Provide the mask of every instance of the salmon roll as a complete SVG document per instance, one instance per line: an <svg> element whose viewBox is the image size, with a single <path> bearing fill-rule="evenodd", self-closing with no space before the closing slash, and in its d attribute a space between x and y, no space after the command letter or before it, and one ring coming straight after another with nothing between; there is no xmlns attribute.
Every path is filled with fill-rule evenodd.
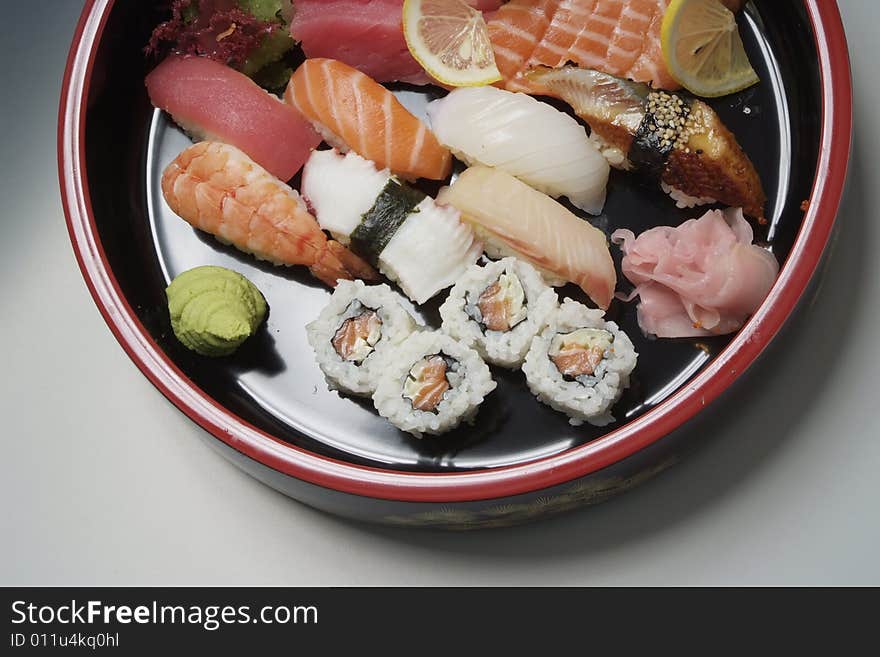
<svg viewBox="0 0 880 657"><path fill-rule="evenodd" d="M485 397L496 387L488 367L475 350L465 346L442 332L434 331L421 331L412 334L398 346L384 364L373 399L377 412L398 428L420 439L425 434L440 435L455 428L463 421L472 422Z"/></svg>
<svg viewBox="0 0 880 657"><path fill-rule="evenodd" d="M308 339L330 389L360 396L372 396L385 357L417 328L415 321L401 303L400 297L385 284L368 286L361 281L340 281L327 305L316 320L306 326Z"/></svg>
<svg viewBox="0 0 880 657"><path fill-rule="evenodd" d="M534 337L546 327L550 316L557 305L557 295L545 282L537 270L529 264L511 256L496 262L471 267L456 284L440 309L443 330L466 345L475 348L486 361L492 364L512 369L520 368Z"/></svg>
<svg viewBox="0 0 880 657"><path fill-rule="evenodd" d="M571 425L577 426L587 422L596 426L605 426L615 420L610 411L630 382L630 376L637 363L637 354L629 337L613 322L605 322L601 311L591 309L569 298L551 315L549 326L533 340L522 368L531 391L540 401L569 416Z"/></svg>

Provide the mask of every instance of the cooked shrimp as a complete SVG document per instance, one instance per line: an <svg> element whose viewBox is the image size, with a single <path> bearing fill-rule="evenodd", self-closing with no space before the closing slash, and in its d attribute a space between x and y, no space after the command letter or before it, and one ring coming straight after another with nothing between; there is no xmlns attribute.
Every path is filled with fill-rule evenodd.
<svg viewBox="0 0 880 657"><path fill-rule="evenodd" d="M261 259L281 265L307 265L314 276L330 286L335 286L338 279L355 279L376 280L377 274L370 266L339 243L327 238L297 192L270 174L241 151L230 145L205 141L187 148L165 169L161 184L165 200L173 211L193 226Z"/></svg>

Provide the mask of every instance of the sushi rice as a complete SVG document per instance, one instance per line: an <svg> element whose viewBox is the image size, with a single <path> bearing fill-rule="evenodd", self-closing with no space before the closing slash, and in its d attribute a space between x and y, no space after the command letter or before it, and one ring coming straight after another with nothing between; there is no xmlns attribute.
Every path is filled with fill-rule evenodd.
<svg viewBox="0 0 880 657"><path fill-rule="evenodd" d="M615 420L609 411L629 384L630 376L637 363L637 355L630 339L615 323L604 321L602 311L591 309L569 298L551 316L549 325L541 334L534 338L522 368L531 391L540 401L570 416L570 424L577 426L587 422L596 426L605 426ZM563 355L559 348L566 348L565 341L570 338L575 340L583 336L592 341L589 348L598 350L596 361L590 363L592 372L565 376L553 359Z"/></svg>
<svg viewBox="0 0 880 657"><path fill-rule="evenodd" d="M440 435L456 427L463 421L472 422L483 400L496 386L488 367L475 350L465 346L444 333L437 331L420 331L413 333L393 349L383 366L373 398L374 404L380 415L402 430L420 439L424 434ZM432 362L440 362L443 370L442 395L431 410L419 410L414 407L419 392L413 390L414 379Z"/></svg>
<svg viewBox="0 0 880 657"><path fill-rule="evenodd" d="M440 310L444 331L464 344L475 348L487 362L515 370L521 366L534 337L546 327L550 316L557 305L557 295L543 280L538 271L528 263L514 258L506 258L496 262L490 262L484 266L475 265L468 269L455 285ZM485 302L500 296L506 307L506 315L498 325L494 319L484 317ZM495 295L487 299L487 292Z"/></svg>
<svg viewBox="0 0 880 657"><path fill-rule="evenodd" d="M400 297L386 284L367 286L361 281L340 281L331 297L330 303L323 309L318 318L306 326L308 339L330 389L361 396L370 396L375 390L377 378L388 354L417 328L415 321L401 303ZM347 345L340 345L343 353L336 346L350 324L361 318L369 319L367 334L348 341Z"/></svg>

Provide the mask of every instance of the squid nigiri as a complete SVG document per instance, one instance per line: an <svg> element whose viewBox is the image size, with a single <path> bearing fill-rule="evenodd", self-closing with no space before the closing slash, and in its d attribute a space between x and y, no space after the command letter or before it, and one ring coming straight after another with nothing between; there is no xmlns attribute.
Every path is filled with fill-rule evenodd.
<svg viewBox="0 0 880 657"><path fill-rule="evenodd" d="M436 202L453 206L461 212L463 219L472 225L490 257L516 256L533 264L541 271L548 283L555 285L571 282L579 285L600 308L607 309L611 302L616 284L616 274L605 234L569 211L562 205L503 171L477 165L464 171L452 185L441 190Z"/></svg>
<svg viewBox="0 0 880 657"><path fill-rule="evenodd" d="M201 142L184 150L164 171L161 184L164 197L170 208L188 223L243 251L279 265L307 265L314 276L330 286L335 286L338 279L355 279L376 280L377 274L369 265L336 241L328 240L296 191L277 179L234 146L213 142Z"/></svg>
<svg viewBox="0 0 880 657"><path fill-rule="evenodd" d="M583 126L573 118L549 105L525 94L488 87L458 88L442 99L432 102L427 109L432 129L440 141L468 164L479 164L495 167L507 172L533 187L554 197L567 196L575 206L592 214L600 214L604 205L610 167L590 140Z"/></svg>
<svg viewBox="0 0 880 657"><path fill-rule="evenodd" d="M406 179L425 178L443 181L451 171L451 153L440 144L424 123L408 111L388 90L363 73L339 61L315 58L306 60L293 74L285 93L285 99L300 110L313 124L329 144L344 152L350 150Z"/></svg>
<svg viewBox="0 0 880 657"><path fill-rule="evenodd" d="M304 167L302 191L322 227L355 252L368 260L399 285L408 297L421 305L442 290L453 285L480 256L482 248L470 227L461 221L459 212L449 207L438 207L430 197L396 179L387 169L379 170L374 164L352 152L344 156L332 150L314 152Z"/></svg>

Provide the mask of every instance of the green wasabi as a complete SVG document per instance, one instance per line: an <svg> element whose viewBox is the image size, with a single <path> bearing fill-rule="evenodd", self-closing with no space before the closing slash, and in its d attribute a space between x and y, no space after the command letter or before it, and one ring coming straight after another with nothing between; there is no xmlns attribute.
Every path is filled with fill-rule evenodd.
<svg viewBox="0 0 880 657"><path fill-rule="evenodd" d="M261 292L244 276L234 271L218 266L202 266L187 271L176 277L166 289L172 328L177 339L187 348L205 356L217 357L230 355L253 334L266 317L268 306Z"/></svg>

